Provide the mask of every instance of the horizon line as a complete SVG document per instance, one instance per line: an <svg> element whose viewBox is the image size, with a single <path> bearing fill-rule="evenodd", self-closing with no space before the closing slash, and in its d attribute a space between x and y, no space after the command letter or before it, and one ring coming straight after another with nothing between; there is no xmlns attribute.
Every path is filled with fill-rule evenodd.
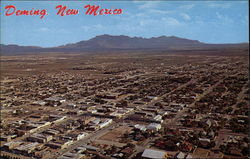
<svg viewBox="0 0 250 159"><path fill-rule="evenodd" d="M95 38L99 36L106 36L104 35L110 36L114 36L116 37L121 36L125 36L131 38L135 38L150 39L154 38L165 37L169 38L174 37L184 39L195 41L197 41L204 44L210 44L214 45L227 44L249 44L249 40L248 42L238 42L232 43L228 42L222 43L211 43L203 42L199 40L193 39L189 39L184 37L174 36L176 35L171 35L167 36L167 35L156 36L148 37L148 38L140 36L132 36L120 34L120 35L104 34L99 34L101 35L96 35L90 38L85 40L81 40L76 42L68 43L60 45L47 47L32 45L24 45L9 43L10 44L5 44L0 42L0 45L16 45L22 47L32 47L47 48L51 48L63 46L70 44L74 44L82 41L88 41Z"/></svg>

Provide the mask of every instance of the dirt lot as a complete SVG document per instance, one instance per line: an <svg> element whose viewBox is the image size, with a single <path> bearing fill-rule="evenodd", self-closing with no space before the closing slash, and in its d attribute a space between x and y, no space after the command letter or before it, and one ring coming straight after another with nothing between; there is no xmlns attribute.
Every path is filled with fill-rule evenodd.
<svg viewBox="0 0 250 159"><path fill-rule="evenodd" d="M121 126L117 128L116 128L109 132L99 138L101 140L106 140L111 141L111 140L115 141L119 141L120 137L125 133L130 131L132 128L127 126Z"/></svg>

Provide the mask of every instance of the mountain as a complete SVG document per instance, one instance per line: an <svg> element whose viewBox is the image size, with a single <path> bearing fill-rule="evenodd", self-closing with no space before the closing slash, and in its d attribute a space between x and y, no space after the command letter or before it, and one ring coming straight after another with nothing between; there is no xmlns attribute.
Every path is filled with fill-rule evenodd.
<svg viewBox="0 0 250 159"><path fill-rule="evenodd" d="M196 40L191 40L183 38L172 36L167 37L167 36L154 37L150 38L132 37L122 35L118 36L107 35L101 35L85 41L81 41L76 43L68 44L56 47L45 48L33 46L5 45L1 44L1 54L16 54L29 53L52 52L62 52L67 53L78 52L109 51L116 50L114 51L125 50L144 50L142 51L149 50L180 50L203 49L220 48L227 47L232 48L237 47L248 46L248 44L208 44L200 42Z"/></svg>
<svg viewBox="0 0 250 159"><path fill-rule="evenodd" d="M117 49L132 49L151 48L167 48L175 46L187 46L200 44L200 42L199 41L180 38L172 36L170 37L163 36L150 38L149 39L137 37L132 37L121 35L121 36L101 35L102 36L97 36L89 40L85 41L81 41L74 44L70 44L62 46L60 47L67 48L97 48L102 49L100 48Z"/></svg>
<svg viewBox="0 0 250 159"><path fill-rule="evenodd" d="M37 50L42 49L42 47L32 46L26 46L12 45L8 45L0 44L1 54L14 53L25 52L23 53L28 52L32 52L32 51L36 52Z"/></svg>

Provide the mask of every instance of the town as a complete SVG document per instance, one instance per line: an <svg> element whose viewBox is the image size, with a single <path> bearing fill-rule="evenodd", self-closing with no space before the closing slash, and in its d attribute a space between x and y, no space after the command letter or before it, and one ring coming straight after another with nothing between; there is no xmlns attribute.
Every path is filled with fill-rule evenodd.
<svg viewBox="0 0 250 159"><path fill-rule="evenodd" d="M74 54L51 54L12 56L1 56L1 63L1 153L1 158L74 159L86 158L121 159L167 158L178 159L207 158L221 159L226 158L241 159L249 157L249 80L248 75L249 71L248 54L221 54L212 53L194 54L170 54L159 53L149 54L145 53L95 54L84 55ZM244 52L244 49L237 52Z"/></svg>

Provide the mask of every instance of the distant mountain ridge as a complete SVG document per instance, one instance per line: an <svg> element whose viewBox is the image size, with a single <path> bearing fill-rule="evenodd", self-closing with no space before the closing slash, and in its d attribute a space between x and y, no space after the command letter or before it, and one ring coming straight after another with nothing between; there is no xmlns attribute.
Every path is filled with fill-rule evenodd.
<svg viewBox="0 0 250 159"><path fill-rule="evenodd" d="M73 47L80 48L94 48L92 47L99 48L111 48L122 49L141 48L166 48L171 46L182 45L191 45L200 44L200 42L196 40L190 40L172 36L170 37L163 36L150 38L149 39L145 38L137 37L131 37L122 35L118 36L113 36L105 34L106 35L97 36L89 40L85 41L81 41L74 44L68 44L60 47L69 48L75 48Z"/></svg>
<svg viewBox="0 0 250 159"><path fill-rule="evenodd" d="M76 43L68 44L55 47L46 48L33 46L6 45L0 44L1 48L1 54L14 54L25 53L60 52L64 52L68 53L75 52L98 51L122 50L143 50L147 49L156 50L174 50L197 49L204 49L226 47L244 47L249 45L247 44L208 44L200 42L197 40L192 40L178 37L174 36L164 36L148 38L135 37L123 36L125 35L116 36L104 34L105 35L100 35L85 41L80 41Z"/></svg>

